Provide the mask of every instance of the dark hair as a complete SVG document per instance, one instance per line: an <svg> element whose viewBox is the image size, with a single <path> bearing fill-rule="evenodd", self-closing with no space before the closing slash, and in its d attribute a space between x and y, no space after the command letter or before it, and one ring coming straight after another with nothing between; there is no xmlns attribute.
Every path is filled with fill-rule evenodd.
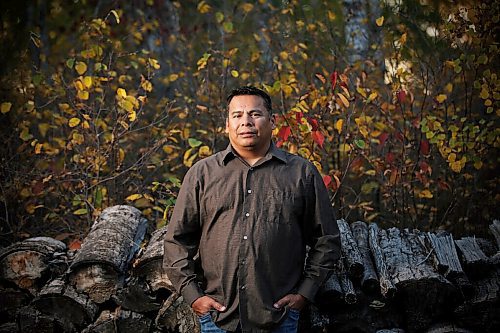
<svg viewBox="0 0 500 333"><path fill-rule="evenodd" d="M234 89L231 92L227 97L226 100L226 108L227 112L229 109L229 105L234 96L248 95L252 95L259 96L263 99L265 108L266 108L270 116L271 114L272 116L272 104L270 96L267 93L260 89L253 86L245 86Z"/></svg>

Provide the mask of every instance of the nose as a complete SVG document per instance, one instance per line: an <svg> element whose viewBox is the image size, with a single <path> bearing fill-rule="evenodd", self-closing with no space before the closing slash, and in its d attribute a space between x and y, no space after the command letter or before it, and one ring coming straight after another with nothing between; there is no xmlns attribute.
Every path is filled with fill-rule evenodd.
<svg viewBox="0 0 500 333"><path fill-rule="evenodd" d="M243 113L242 118L241 116L241 121L240 125L244 126L248 126L253 124L253 118L247 113Z"/></svg>

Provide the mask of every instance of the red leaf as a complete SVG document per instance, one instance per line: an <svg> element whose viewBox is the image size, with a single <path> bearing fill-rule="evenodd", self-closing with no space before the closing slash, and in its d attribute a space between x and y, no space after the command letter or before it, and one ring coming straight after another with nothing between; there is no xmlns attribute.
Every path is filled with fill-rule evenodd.
<svg viewBox="0 0 500 333"><path fill-rule="evenodd" d="M297 112L296 114L296 118L297 122L301 123L300 122L300 121L303 117L303 113L301 112Z"/></svg>
<svg viewBox="0 0 500 333"><path fill-rule="evenodd" d="M324 175L326 176L323 176L323 180L325 187L329 188L328 187L331 183L332 182L332 178L328 175Z"/></svg>
<svg viewBox="0 0 500 333"><path fill-rule="evenodd" d="M325 139L323 133L322 135L321 131L312 131L312 137L314 141L315 142L322 148L323 148L323 144Z"/></svg>
<svg viewBox="0 0 500 333"><path fill-rule="evenodd" d="M382 147L385 143L389 136L389 134L387 133L383 133L379 135L378 139L380 143L379 142L379 147Z"/></svg>
<svg viewBox="0 0 500 333"><path fill-rule="evenodd" d="M283 141L287 141L288 137L290 136L291 132L290 126L285 126L281 127L278 133L277 137Z"/></svg>
<svg viewBox="0 0 500 333"><path fill-rule="evenodd" d="M69 245L68 248L71 250L77 250L81 248L81 242L82 244L81 240L77 239L73 240Z"/></svg>
<svg viewBox="0 0 500 333"><path fill-rule="evenodd" d="M338 75L337 71L335 71L330 75L330 79L332 87L332 92L333 92L336 86Z"/></svg>
<svg viewBox="0 0 500 333"><path fill-rule="evenodd" d="M276 147L279 148L283 145L284 141L283 143L283 140L279 139L276 144Z"/></svg>
<svg viewBox="0 0 500 333"><path fill-rule="evenodd" d="M318 120L314 118L310 117L307 117L308 121L312 127L312 131L317 131L319 126L318 124Z"/></svg>
<svg viewBox="0 0 500 333"><path fill-rule="evenodd" d="M403 90L399 90L397 93L397 98L400 104L403 104L406 100L406 92Z"/></svg>
<svg viewBox="0 0 500 333"><path fill-rule="evenodd" d="M394 161L394 154L392 152L388 152L385 157L386 163L388 164L392 164Z"/></svg>
<svg viewBox="0 0 500 333"><path fill-rule="evenodd" d="M430 149L428 140L424 139L420 142L420 153L424 155L429 155L430 151Z"/></svg>

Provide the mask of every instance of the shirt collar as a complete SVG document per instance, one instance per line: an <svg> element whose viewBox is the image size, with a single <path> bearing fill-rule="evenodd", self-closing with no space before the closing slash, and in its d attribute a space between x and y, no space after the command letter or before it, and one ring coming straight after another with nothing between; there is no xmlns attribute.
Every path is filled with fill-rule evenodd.
<svg viewBox="0 0 500 333"><path fill-rule="evenodd" d="M282 162L287 164L287 156L285 152L275 146L274 142L271 142L271 144L270 148L266 154L266 159L276 158ZM231 144L229 143L227 147L223 152L223 160L225 166L229 161L238 156L236 152L233 148Z"/></svg>

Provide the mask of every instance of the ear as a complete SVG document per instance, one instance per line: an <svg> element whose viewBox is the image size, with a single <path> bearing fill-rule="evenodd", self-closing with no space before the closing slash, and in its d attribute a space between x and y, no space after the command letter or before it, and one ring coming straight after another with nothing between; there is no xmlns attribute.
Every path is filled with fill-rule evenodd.
<svg viewBox="0 0 500 333"><path fill-rule="evenodd" d="M275 129L276 127L275 120L275 116L273 113L270 118L271 123L272 127L272 129Z"/></svg>

